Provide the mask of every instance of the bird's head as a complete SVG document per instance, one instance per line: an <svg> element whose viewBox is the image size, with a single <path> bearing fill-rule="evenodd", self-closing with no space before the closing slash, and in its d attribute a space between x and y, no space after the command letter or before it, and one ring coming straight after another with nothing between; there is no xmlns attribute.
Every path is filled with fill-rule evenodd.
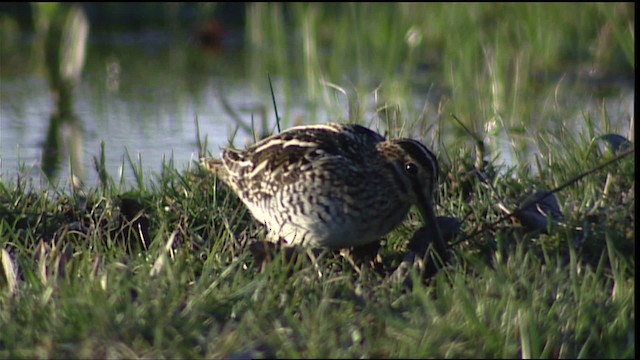
<svg viewBox="0 0 640 360"><path fill-rule="evenodd" d="M397 139L379 143L378 150L386 162L385 166L389 170L398 190L403 198L418 208L424 220L426 226L434 237L438 251L445 249L444 241L438 225L433 203L433 194L439 177L439 166L435 155L424 145L418 141L410 139Z"/></svg>

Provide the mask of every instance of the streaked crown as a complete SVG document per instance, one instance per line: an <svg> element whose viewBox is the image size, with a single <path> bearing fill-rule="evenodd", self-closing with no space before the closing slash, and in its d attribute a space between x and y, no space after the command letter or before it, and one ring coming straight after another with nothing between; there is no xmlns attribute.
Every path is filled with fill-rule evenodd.
<svg viewBox="0 0 640 360"><path fill-rule="evenodd" d="M387 167L393 175L393 180L396 184L399 191L406 196L408 201L415 203L422 197L431 197L436 186L439 175L439 166L435 155L424 145L418 141L411 139L398 139L389 141L378 143L379 152L386 161Z"/></svg>

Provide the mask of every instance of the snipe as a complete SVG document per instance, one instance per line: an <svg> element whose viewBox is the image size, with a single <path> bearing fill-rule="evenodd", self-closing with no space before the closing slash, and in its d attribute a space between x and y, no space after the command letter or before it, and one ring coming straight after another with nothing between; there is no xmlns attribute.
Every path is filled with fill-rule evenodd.
<svg viewBox="0 0 640 360"><path fill-rule="evenodd" d="M437 181L439 168L436 158L430 150L418 141L407 139L387 140L377 133L359 125L326 124L295 127L262 140L245 150L223 149L221 159L205 158L201 160L203 166L214 173L233 190L258 221L266 225L269 239L273 241L283 240L289 244L337 248L365 245L379 240L402 221L412 205L416 205L422 214L427 227L435 239L437 250L445 248L437 223L432 202L432 194Z"/></svg>

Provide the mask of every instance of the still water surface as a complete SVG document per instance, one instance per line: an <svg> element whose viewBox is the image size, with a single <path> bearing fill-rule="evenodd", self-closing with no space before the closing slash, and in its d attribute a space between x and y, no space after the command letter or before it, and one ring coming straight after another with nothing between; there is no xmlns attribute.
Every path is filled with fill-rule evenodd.
<svg viewBox="0 0 640 360"><path fill-rule="evenodd" d="M179 50L168 39L150 41L148 36L117 38L113 41L90 45L81 81L75 88L73 102L74 111L80 121L82 136L82 160L84 164L87 183L93 184L97 179L92 159L100 154L101 142L104 142L107 169L112 176L118 177L126 152L135 160L140 156L146 174L160 171L163 159L172 159L177 168L184 168L197 159L196 124L197 117L202 137L207 136L210 152L218 154L220 146L226 146L234 125L220 103L220 96L224 97L242 117L250 121L252 112L257 119L271 101L267 79L262 82L264 89L252 88L243 67L242 53L238 51L211 53L183 44ZM0 172L4 178L15 176L20 164L24 164L28 174L38 176L42 154L42 147L49 125L49 117L55 107L45 73L5 61L0 82ZM238 132L235 143L241 145L251 140L248 133ZM134 177L126 160L123 175L130 182ZM69 165L63 161L57 177L69 173ZM24 60L28 60L29 49L24 47ZM198 64L189 64L196 57L200 58Z"/></svg>
<svg viewBox="0 0 640 360"><path fill-rule="evenodd" d="M250 62L240 47L224 51L208 51L158 33L142 34L90 39L84 70L74 93L73 105L81 126L82 161L84 165L85 183L93 186L98 181L92 158L100 156L100 142L104 142L107 170L117 181L121 173L127 182L133 183L134 175L126 158L126 152L135 162L140 157L146 175L159 172L164 160L172 159L176 168L182 169L193 165L198 156L196 137L196 117L199 124L201 137L208 137L208 150L214 155L219 154L220 147L227 146L236 126L222 104L221 97L249 124L253 115L256 125L267 119L270 132L275 125L272 101L266 74L252 72ZM23 62L34 62L26 45L16 60L3 62L0 80L0 173L3 180L16 178L20 164L26 166L26 175L42 177L40 168L44 141L55 104L49 90L46 75L35 66L25 66ZM312 112L301 93L294 90L286 100L288 104L279 109L288 119L304 118L307 123L332 121L335 111L314 107ZM633 88L605 101L618 130L626 136L629 126L628 114L633 114ZM239 148L252 141L251 135L244 131L237 131L233 144ZM69 172L68 161L63 161L56 177L64 183ZM290 80L278 78L277 74L272 76L275 94L279 95L279 84ZM593 108L597 113L601 99L590 99L594 102L582 104L583 109ZM416 108L423 106L424 95L417 94Z"/></svg>

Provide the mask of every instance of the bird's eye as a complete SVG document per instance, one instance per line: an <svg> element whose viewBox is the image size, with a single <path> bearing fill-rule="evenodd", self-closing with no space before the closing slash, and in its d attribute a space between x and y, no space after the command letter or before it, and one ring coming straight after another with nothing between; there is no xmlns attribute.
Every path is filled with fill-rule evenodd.
<svg viewBox="0 0 640 360"><path fill-rule="evenodd" d="M417 165L415 163L409 162L405 164L405 170L408 174L413 176L417 175L418 171Z"/></svg>

